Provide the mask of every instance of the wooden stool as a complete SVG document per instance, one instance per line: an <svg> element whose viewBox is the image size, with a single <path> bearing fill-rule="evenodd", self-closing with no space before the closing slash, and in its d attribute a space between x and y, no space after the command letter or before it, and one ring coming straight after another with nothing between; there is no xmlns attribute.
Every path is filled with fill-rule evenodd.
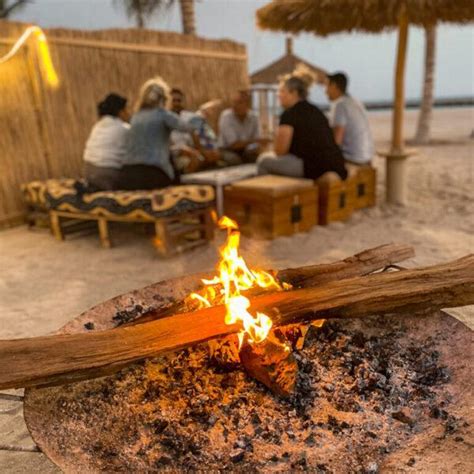
<svg viewBox="0 0 474 474"><path fill-rule="evenodd" d="M357 170L356 181L356 196L354 206L355 209L360 209L375 206L376 200L376 169L369 166L362 166Z"/></svg>
<svg viewBox="0 0 474 474"><path fill-rule="evenodd" d="M319 191L319 224L326 225L331 222L338 221L345 221L350 217L354 209L356 197L356 175L347 178L344 182L340 179L336 179L323 182L317 184Z"/></svg>
<svg viewBox="0 0 474 474"><path fill-rule="evenodd" d="M281 176L267 175L240 181L225 188L224 195L225 214L232 219L236 220L243 235L257 238L272 239L278 236L291 235L295 233L309 231L317 222L317 207L318 193L311 180L290 178Z"/></svg>

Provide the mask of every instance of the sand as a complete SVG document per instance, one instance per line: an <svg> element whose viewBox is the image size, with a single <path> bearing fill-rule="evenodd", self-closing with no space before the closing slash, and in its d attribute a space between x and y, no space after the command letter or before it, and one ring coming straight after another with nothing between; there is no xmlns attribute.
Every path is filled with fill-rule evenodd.
<svg viewBox="0 0 474 474"><path fill-rule="evenodd" d="M421 148L408 162L408 191L409 205L403 208L384 204L384 161L377 158L378 178L378 206L355 213L348 222L315 227L310 233L281 238L269 242L243 239L241 252L252 266L281 268L336 260L372 246L394 241L414 245L417 257L406 263L407 267L434 264L462 256L474 251L474 140L469 138L474 125L474 108L438 109L434 112L433 134L438 144ZM111 228L115 247L110 250L101 250L97 234L67 239L64 243L56 242L46 230L28 231L24 226L0 232L0 335L1 339L40 335L53 331L89 307L111 297L157 281L191 273L212 269L217 259L217 240L214 244L168 260L162 260L155 255L149 240L139 229L119 226ZM41 453L16 453L0 451L0 466L3 473L38 472L57 472ZM15 408L12 402L0 402L0 410L13 409L0 417L0 443L32 446L21 417L21 407ZM390 114L385 111L369 114L378 150L387 149L390 132ZM474 308L454 310L455 315L472 328L474 324ZM413 136L416 112L410 110L406 115L406 136Z"/></svg>

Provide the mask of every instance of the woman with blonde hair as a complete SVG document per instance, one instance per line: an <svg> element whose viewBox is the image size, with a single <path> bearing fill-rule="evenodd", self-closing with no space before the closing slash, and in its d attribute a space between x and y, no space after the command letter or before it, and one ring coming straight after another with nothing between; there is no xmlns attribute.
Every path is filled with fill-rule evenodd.
<svg viewBox="0 0 474 474"><path fill-rule="evenodd" d="M178 177L171 161L169 138L172 130L178 130L193 133L196 127L182 120L175 113L168 111L166 107L169 97L169 87L163 79L157 77L149 80L141 87L136 107L136 111L131 120L127 143L127 157L122 172L121 188L130 190L135 189L152 189L165 187L178 181Z"/></svg>
<svg viewBox="0 0 474 474"><path fill-rule="evenodd" d="M259 174L271 174L318 179L333 171L342 179L346 179L347 172L344 166L344 159L341 151L335 142L331 128L327 119L320 109L307 100L309 90L314 81L314 76L306 67L300 66L292 73L281 79L278 95L281 106L285 109L280 118L280 123L275 135L274 144L274 152L271 156L267 154L261 155L257 161Z"/></svg>

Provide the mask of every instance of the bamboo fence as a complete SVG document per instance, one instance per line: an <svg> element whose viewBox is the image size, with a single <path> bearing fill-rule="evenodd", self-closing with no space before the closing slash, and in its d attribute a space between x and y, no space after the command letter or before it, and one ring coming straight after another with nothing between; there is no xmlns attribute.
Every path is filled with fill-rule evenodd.
<svg viewBox="0 0 474 474"><path fill-rule="evenodd" d="M208 100L221 99L225 105L235 90L248 87L247 57L244 46L228 40L211 40L175 33L132 29L92 31L52 29L45 31L49 42L53 61L59 75L60 85L58 89L51 89L42 81L34 41L29 41L12 60L0 66L0 227L22 222L25 210L20 191L20 184L33 180L51 177L77 177L81 175L83 146L96 119L96 103L109 92L116 92L129 98L130 105L134 103L138 89L144 81L159 74L173 87L181 88L186 93L188 109L194 109ZM26 28L24 24L0 21L0 56L6 53Z"/></svg>

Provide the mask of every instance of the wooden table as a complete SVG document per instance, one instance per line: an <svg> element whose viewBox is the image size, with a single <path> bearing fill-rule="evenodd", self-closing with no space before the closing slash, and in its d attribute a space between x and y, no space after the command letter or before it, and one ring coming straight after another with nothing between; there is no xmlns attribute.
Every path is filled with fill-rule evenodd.
<svg viewBox="0 0 474 474"><path fill-rule="evenodd" d="M257 175L257 168L256 164L244 164L242 165L234 166L225 168L207 171L185 174L181 176L181 182L188 184L205 184L214 186L216 190L216 208L219 218L224 214L224 194L223 190L225 186L244 179Z"/></svg>

